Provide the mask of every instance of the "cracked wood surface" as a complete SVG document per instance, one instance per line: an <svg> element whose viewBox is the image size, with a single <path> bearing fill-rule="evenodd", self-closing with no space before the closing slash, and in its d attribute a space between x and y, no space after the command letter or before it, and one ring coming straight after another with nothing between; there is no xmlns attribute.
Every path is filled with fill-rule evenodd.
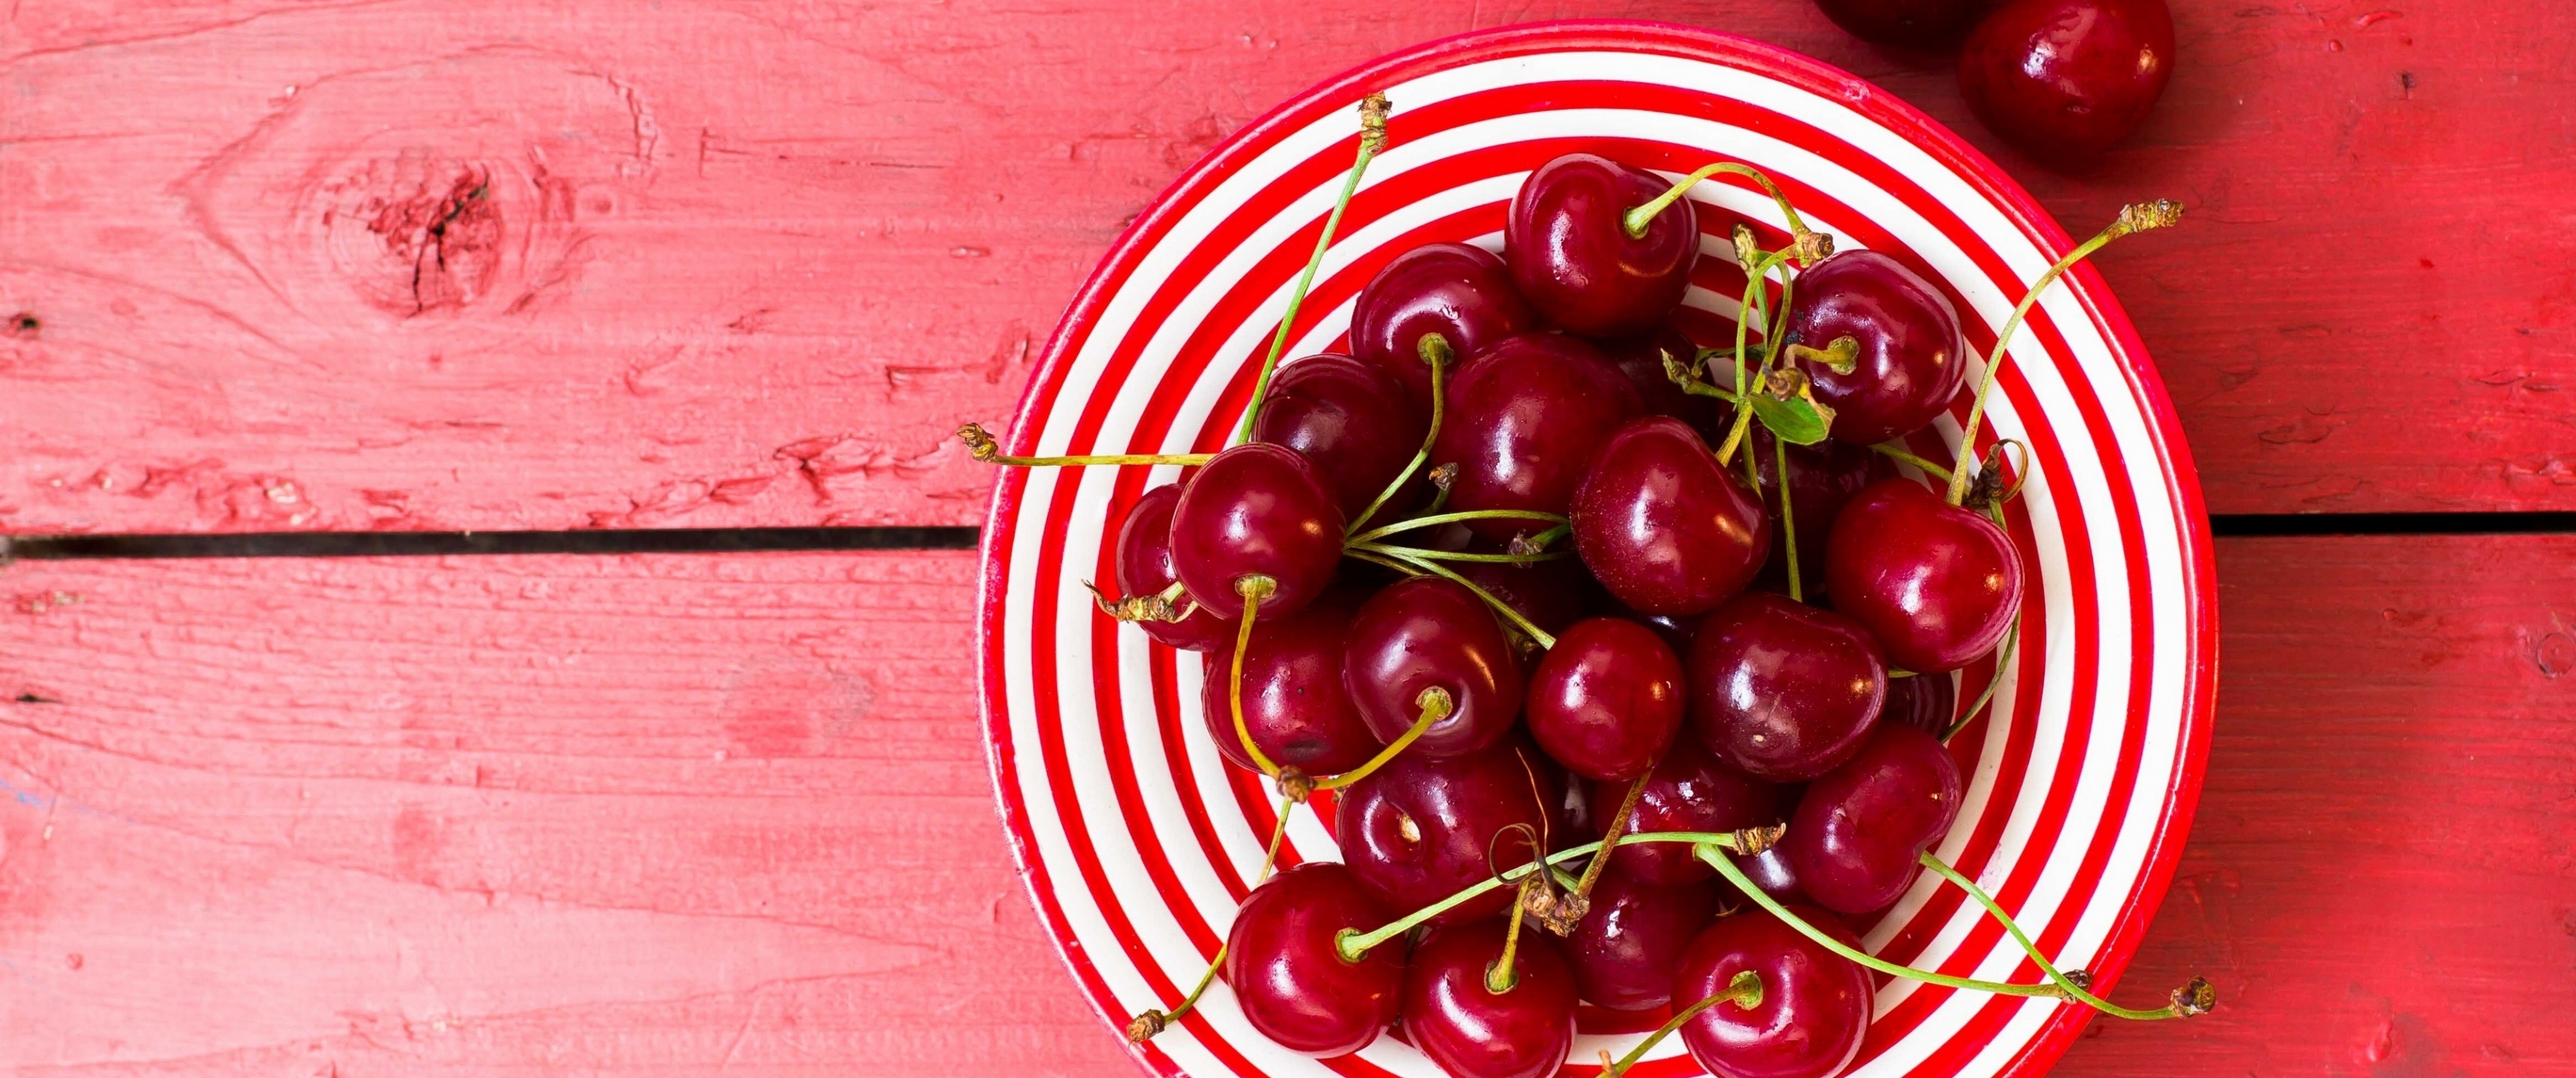
<svg viewBox="0 0 2576 1078"><path fill-rule="evenodd" d="M925 1074L1121 1078L1136 1073L1043 941L994 817L971 689L972 555L941 553L18 564L0 585L0 1074L67 1078L152 1075ZM2226 673L2206 789L2178 880L2118 997L2146 999L2198 972L2215 980L2223 1009L2189 1023L2101 1027L2059 1070L2065 1076L2539 1074L2576 1070L2576 1029L2556 1017L2576 995L2576 725L2576 579L2528 571L2576 560L2576 537L2225 540L2220 547Z"/></svg>
<svg viewBox="0 0 2576 1078"><path fill-rule="evenodd" d="M2166 101L2134 143L2086 176L2054 176L2003 150L1964 111L1945 63L1862 47L1792 0L1396 5L925 2L474 5L443 0L281 3L18 0L0 24L0 529L19 532L973 523L987 482L946 437L961 419L1003 420L1062 305L1126 220L1217 139L1324 75L1406 44L1479 26L1550 17L1639 17L1725 28L1810 53L1874 79L1994 153L2077 235L2134 197L2176 195L2195 209L2185 230L2114 247L2102 265L2161 365L2217 512L2576 509L2576 428L2564 389L2576 375L2576 250L2561 203L2576 183L2576 19L2558 4L2178 2L2179 69Z"/></svg>

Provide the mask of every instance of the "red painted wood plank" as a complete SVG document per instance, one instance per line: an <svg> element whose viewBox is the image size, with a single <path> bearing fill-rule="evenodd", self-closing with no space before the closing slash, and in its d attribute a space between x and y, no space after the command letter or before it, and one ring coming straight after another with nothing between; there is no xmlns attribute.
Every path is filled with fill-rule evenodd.
<svg viewBox="0 0 2576 1078"><path fill-rule="evenodd" d="M633 1073L912 1074L1126 1076L1131 1067L1042 940L993 819L970 686L971 559L964 555L761 556L14 565L0 579L0 1056L28 1075ZM2196 972L2216 980L2224 1007L2189 1024L2106 1028L2069 1057L2066 1075L2557 1073L2576 1066L2576 1031L2551 1015L2576 997L2576 728L2564 722L2576 676L2576 578L2533 570L2576 560L2576 538L2234 540L2221 544L2225 674L2211 771L2182 874L2121 994L2143 998Z"/></svg>
<svg viewBox="0 0 2576 1078"><path fill-rule="evenodd" d="M36 0L11 6L0 49L0 315L32 315L0 336L0 528L19 532L972 522L986 483L945 438L959 419L1005 419L1037 343L1120 225L1213 141L1318 77L1404 44L1498 22L1571 16L1659 18L1750 33L1861 71L1991 148L1938 61L1868 50L1787 0L1618 0L1605 4L1253 2L1225 6L976 0L898 5L583 2L495 9L447 2L111 4ZM2138 195L2175 194L2197 205L2190 230L2114 248L2103 264L2160 359L2218 511L2576 508L2576 473L2559 390L2576 371L2576 261L2558 201L2576 185L2576 118L2565 108L2576 32L2551 5L2362 2L2259 5L2180 2L2181 66L2166 104L2135 145L2089 177L2056 177L2003 158L2079 233Z"/></svg>

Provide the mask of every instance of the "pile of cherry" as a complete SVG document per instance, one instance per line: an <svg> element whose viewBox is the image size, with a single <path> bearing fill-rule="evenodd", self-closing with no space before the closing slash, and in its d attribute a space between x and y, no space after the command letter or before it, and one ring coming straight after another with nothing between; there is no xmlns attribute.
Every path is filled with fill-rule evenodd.
<svg viewBox="0 0 2576 1078"><path fill-rule="evenodd" d="M2049 980L2005 985L1911 970L1867 955L1845 918L1887 908L1928 868L2004 911L1929 852L1959 813L1963 778L1944 741L1986 702L1959 711L1948 673L2011 647L2026 571L1995 507L2009 496L1999 459L1943 467L1896 446L1960 400L1968 362L1953 304L1895 257L1833 248L1764 176L1726 163L1675 181L1598 156L1570 153L1533 171L1510 206L1503 256L1456 243L1421 246L1390 261L1357 298L1347 353L1265 362L1240 444L1214 455L1009 458L977 427L965 431L979 458L1017 465L1180 463L1196 470L1136 501L1115 538L1116 596L1100 606L1166 645L1209 654L1205 713L1228 760L1266 775L1281 794L1280 824L1317 789L1333 790L1341 862L1310 862L1265 878L1241 904L1216 965L1172 1012L1146 1011L1129 1031L1140 1044L1186 1013L1220 971L1250 1025L1285 1048L1325 1057L1359 1050L1391 1028L1459 1078L1534 1078L1567 1062L1578 999L1618 1011L1673 1011L1666 1026L1713 1075L1827 1078L1852 1061L1871 1015L1872 971L1972 989L2079 1002L2136 1019L2199 1013L2211 1000L2199 981L2153 1012L2112 1006L2022 941ZM1747 285L1733 340L1704 349L1674 328L1703 234L1688 188L1720 172L1742 177L1777 199L1791 242L1773 252L1735 231ZM2116 235L2169 223L2178 209L2162 203L2132 209L2038 284ZM1382 144L1384 100L1374 97L1351 187ZM1939 492L1897 471L1897 461L1948 484Z"/></svg>

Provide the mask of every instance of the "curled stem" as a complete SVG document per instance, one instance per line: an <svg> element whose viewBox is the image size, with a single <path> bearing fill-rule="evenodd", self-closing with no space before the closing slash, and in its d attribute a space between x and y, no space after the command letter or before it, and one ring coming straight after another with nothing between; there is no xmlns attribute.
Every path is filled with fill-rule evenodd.
<svg viewBox="0 0 2576 1078"><path fill-rule="evenodd" d="M1215 454L1139 454L1025 457L1003 455L995 438L979 424L969 422L958 429L958 437L967 446L971 458L980 462L1006 466L1033 467L1103 465L1165 465L1194 466L1206 464Z"/></svg>
<svg viewBox="0 0 2576 1078"><path fill-rule="evenodd" d="M2013 660L2016 651L2021 628L2021 616L2016 614L1998 656L1994 672L1976 699L1940 737L1944 744L1956 736L1979 714L1983 711L1995 695L2009 665Z"/></svg>
<svg viewBox="0 0 2576 1078"><path fill-rule="evenodd" d="M1514 886L1537 867L1534 862L1509 868L1365 934L1348 928L1337 935L1336 948L1341 959L1357 963L1373 947L1400 936L1429 919L1501 887ZM1751 854L1759 853L1777 839L1783 828L1772 826L1732 832L1652 832L1626 836L1624 843L1657 842L1687 842ZM1602 844L1596 841L1549 854L1543 861L1551 866L1597 853Z"/></svg>
<svg viewBox="0 0 2576 1078"><path fill-rule="evenodd" d="M1238 443L1247 439L1265 401L1266 393L1297 316L1349 204L1371 160L1382 150L1385 142L1386 117L1391 107L1383 93L1371 93L1361 104L1362 133L1354 163L1325 223L1309 260L1295 286L1256 381L1251 401L1236 437Z"/></svg>
<svg viewBox="0 0 2576 1078"><path fill-rule="evenodd" d="M2054 263L2022 297L2003 326L1988 357L1960 442L1959 457L1944 499L1954 506L1962 503L1971 477L1969 468L1987 401L2010 340L2030 309L2050 285L2074 265L2106 245L2132 233L2173 226L2179 222L2183 208L2178 201L2160 200L2150 203L2124 205L2114 223Z"/></svg>
<svg viewBox="0 0 2576 1078"><path fill-rule="evenodd" d="M1451 694L1440 686L1429 686L1416 696L1421 715L1405 732L1365 763L1352 770L1316 783L1316 789L1338 789L1360 781L1387 763L1420 738L1433 725L1453 712L1454 706Z"/></svg>
<svg viewBox="0 0 2576 1078"><path fill-rule="evenodd" d="M1436 333L1424 334L1419 347L1421 357L1430 368L1431 388L1431 412L1429 425L1420 449L1363 512L1350 521L1348 532L1357 532L1386 505L1427 462L1443 423L1444 369L1454 353L1444 337Z"/></svg>
<svg viewBox="0 0 2576 1078"><path fill-rule="evenodd" d="M1730 1002L1746 1010L1761 1006L1767 993L1758 973L1750 969L1737 972L1726 987L1694 1003L1678 1012L1616 1062L1605 1064L1600 1078L1617 1078L1635 1065L1658 1043L1706 1010L1720 1003Z"/></svg>
<svg viewBox="0 0 2576 1078"><path fill-rule="evenodd" d="M2191 999L2206 990L2205 982L2194 979L2201 992L2190 989L2173 994L2171 1005L2153 1010L2139 1010L2113 1004L2091 993L2087 983L2081 983L2062 972L2042 953L2017 924L1984 889L1927 850L1917 858L1923 866L1965 891L2002 925L2027 956L2035 962L2047 977L2071 998L2112 1016L2130 1020L2147 1021L2181 1017L2207 1010L2205 1002L2192 1011Z"/></svg>

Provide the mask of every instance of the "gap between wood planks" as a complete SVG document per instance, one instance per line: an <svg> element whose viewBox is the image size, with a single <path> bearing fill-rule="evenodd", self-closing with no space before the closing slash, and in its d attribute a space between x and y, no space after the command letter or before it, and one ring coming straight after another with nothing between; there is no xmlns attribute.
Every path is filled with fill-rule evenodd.
<svg viewBox="0 0 2576 1078"><path fill-rule="evenodd" d="M452 532L151 534L0 537L0 566L12 560L119 560L252 557L305 558L396 556L676 553L796 551L974 550L980 530L972 527L806 527ZM2214 537L2246 537L2539 534L2576 533L2576 511L2347 514L2236 514L2211 517Z"/></svg>

